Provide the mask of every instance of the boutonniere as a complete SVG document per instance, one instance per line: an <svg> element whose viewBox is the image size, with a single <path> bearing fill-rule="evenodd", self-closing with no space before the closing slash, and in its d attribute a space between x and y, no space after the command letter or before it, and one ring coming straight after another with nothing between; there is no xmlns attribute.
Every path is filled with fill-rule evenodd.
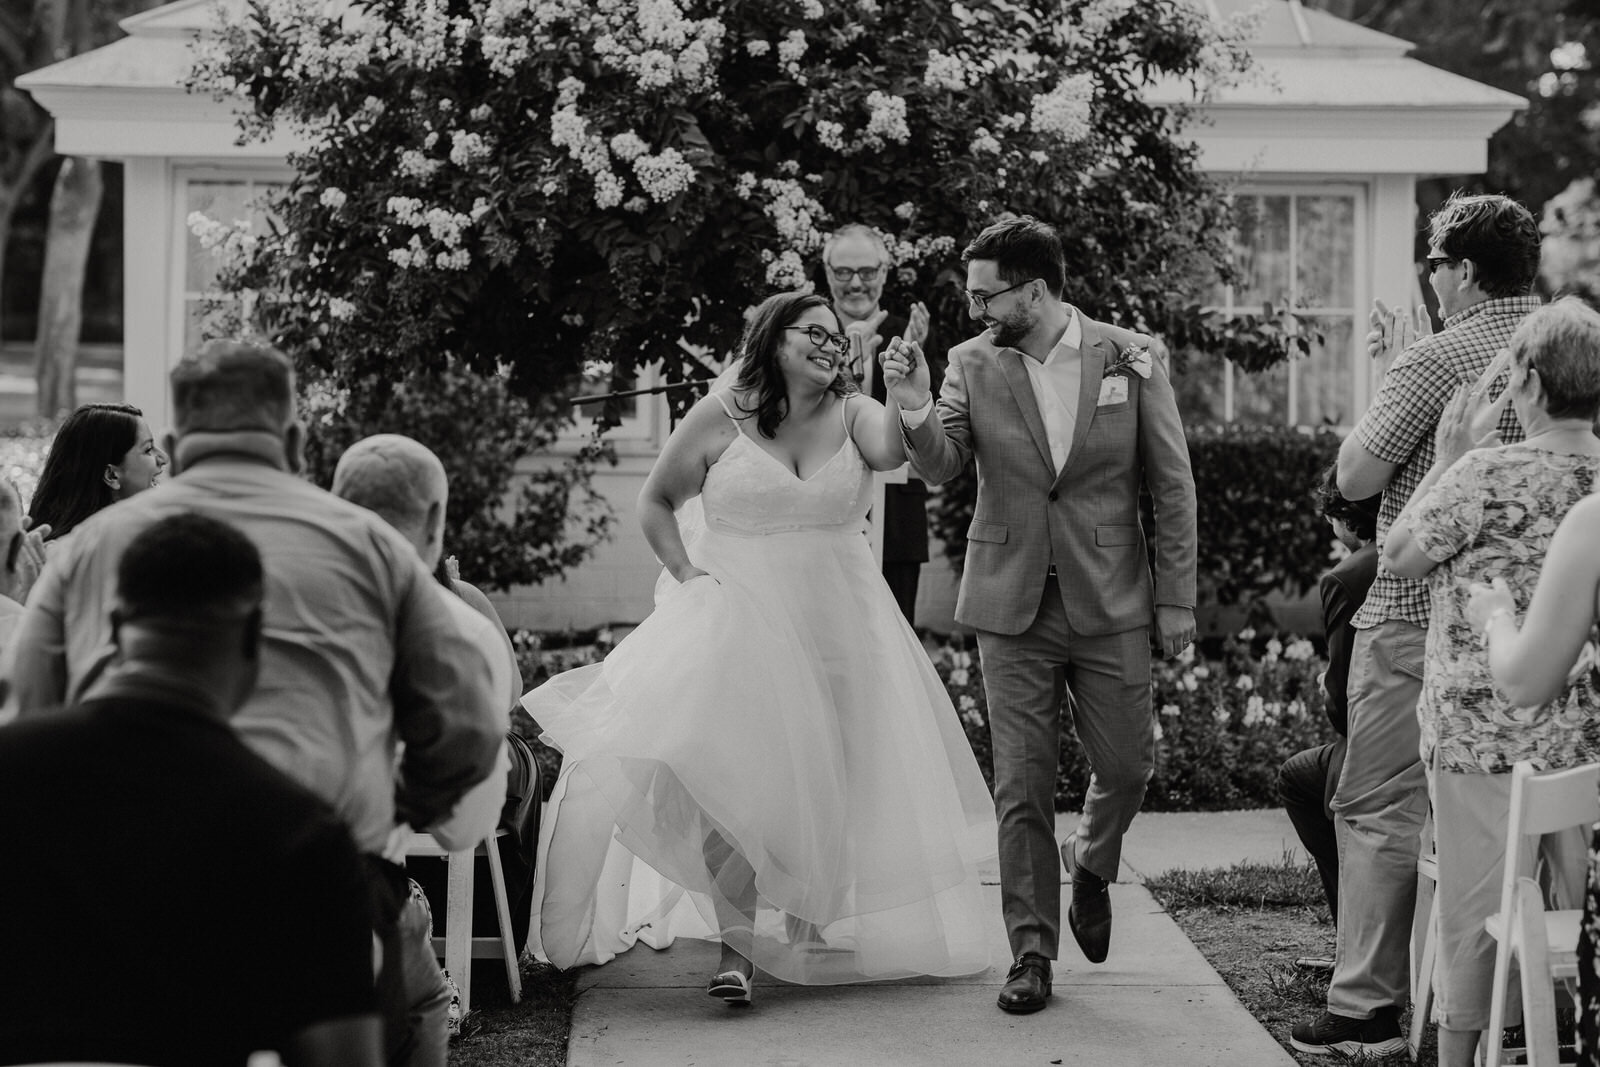
<svg viewBox="0 0 1600 1067"><path fill-rule="evenodd" d="M1149 379L1152 372L1153 360L1147 345L1132 345L1127 348L1113 361L1105 367L1102 374L1103 378L1114 374L1125 373L1137 374L1141 379Z"/></svg>

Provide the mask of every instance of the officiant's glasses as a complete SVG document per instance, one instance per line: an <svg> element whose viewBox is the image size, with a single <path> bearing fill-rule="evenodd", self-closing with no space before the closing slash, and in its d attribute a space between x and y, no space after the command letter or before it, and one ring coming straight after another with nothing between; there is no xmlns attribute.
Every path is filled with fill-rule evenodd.
<svg viewBox="0 0 1600 1067"><path fill-rule="evenodd" d="M843 333L837 334L828 332L824 327L814 324L809 325L784 327L785 330L794 330L804 332L811 343L820 350L826 351L831 348L837 353L842 354L849 348L849 341Z"/></svg>
<svg viewBox="0 0 1600 1067"><path fill-rule="evenodd" d="M841 284L849 284L854 277L864 285L871 285L878 280L883 268L879 266L873 266L857 268L839 267L829 265L828 270L833 279Z"/></svg>
<svg viewBox="0 0 1600 1067"><path fill-rule="evenodd" d="M1459 262L1456 258L1443 256L1431 256L1426 256L1427 274L1430 278L1440 266L1453 265Z"/></svg>
<svg viewBox="0 0 1600 1067"><path fill-rule="evenodd" d="M1001 290L989 294L962 289L963 293L971 305L975 307L980 314L986 314L989 302L999 296L1028 284L1035 279L1030 278Z"/></svg>

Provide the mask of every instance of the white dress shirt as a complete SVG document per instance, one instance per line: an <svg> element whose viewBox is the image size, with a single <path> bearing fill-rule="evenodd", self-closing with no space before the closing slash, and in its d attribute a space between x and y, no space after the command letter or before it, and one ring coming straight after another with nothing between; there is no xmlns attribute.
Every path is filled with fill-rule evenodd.
<svg viewBox="0 0 1600 1067"><path fill-rule="evenodd" d="M1055 470L1060 473L1069 454L1076 423L1076 413L1081 391L1082 367L1080 350L1083 331L1080 315L1072 307L1069 323L1061 338L1042 363L1024 352L1023 360L1045 428ZM932 410L934 397L918 410L901 412L904 424L911 429L920 426Z"/></svg>

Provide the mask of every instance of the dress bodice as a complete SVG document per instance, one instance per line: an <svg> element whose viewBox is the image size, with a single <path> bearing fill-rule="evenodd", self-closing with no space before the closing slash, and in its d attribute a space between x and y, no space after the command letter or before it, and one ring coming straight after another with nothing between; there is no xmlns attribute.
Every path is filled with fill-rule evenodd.
<svg viewBox="0 0 1600 1067"><path fill-rule="evenodd" d="M847 432L839 451L808 478L802 479L753 440L742 430L707 472L701 493L706 525L711 530L746 536L802 530L862 531L870 501L871 473Z"/></svg>

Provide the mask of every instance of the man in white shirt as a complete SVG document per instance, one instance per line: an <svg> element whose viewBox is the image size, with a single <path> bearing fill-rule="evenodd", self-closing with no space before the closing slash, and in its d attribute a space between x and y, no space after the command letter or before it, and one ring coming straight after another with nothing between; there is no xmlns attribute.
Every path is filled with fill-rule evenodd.
<svg viewBox="0 0 1600 1067"><path fill-rule="evenodd" d="M1080 822L1059 850L1074 883L1068 923L1084 955L1098 964L1108 953L1111 923L1108 883L1117 877L1122 837L1141 804L1155 757L1150 685L1151 630L1163 655L1176 656L1194 637L1196 502L1186 442L1164 364L1150 352L1151 338L1088 319L1064 300L1065 260L1059 237L1049 225L1024 216L988 227L965 251L969 315L987 327L983 334L952 349L937 405L933 404L925 362L909 344L891 342L881 370L900 410L911 467L931 484L943 484L975 460L979 486L955 617L977 631L991 718L1003 907L1015 961L998 1005L1016 1014L1044 1007L1058 946L1060 898L1053 804L1064 696L1071 691L1076 731L1093 770ZM1152 495L1158 532L1153 578L1138 508L1142 487Z"/></svg>

